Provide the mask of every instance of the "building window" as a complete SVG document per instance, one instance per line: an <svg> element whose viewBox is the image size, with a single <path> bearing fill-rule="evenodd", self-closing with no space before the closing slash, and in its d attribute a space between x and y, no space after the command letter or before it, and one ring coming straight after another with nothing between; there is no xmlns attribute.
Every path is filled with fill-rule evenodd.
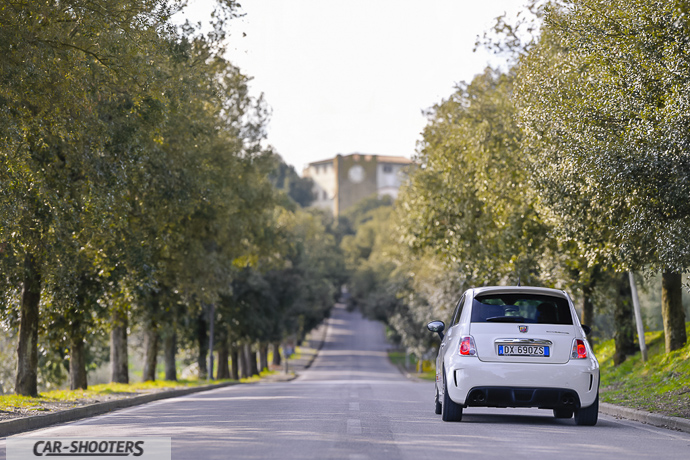
<svg viewBox="0 0 690 460"><path fill-rule="evenodd" d="M386 164L383 167L383 172L386 173L391 173L393 172L393 168L392 165Z"/></svg>
<svg viewBox="0 0 690 460"><path fill-rule="evenodd" d="M325 191L322 192L323 200L327 200L328 198L327 192Z"/></svg>

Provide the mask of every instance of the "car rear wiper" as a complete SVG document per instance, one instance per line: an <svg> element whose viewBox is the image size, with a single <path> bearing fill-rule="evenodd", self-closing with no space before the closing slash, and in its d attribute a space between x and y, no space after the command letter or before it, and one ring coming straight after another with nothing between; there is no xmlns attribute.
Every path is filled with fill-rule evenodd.
<svg viewBox="0 0 690 460"><path fill-rule="evenodd" d="M490 317L485 320L488 322L525 322L525 318L521 316L497 316L495 317Z"/></svg>

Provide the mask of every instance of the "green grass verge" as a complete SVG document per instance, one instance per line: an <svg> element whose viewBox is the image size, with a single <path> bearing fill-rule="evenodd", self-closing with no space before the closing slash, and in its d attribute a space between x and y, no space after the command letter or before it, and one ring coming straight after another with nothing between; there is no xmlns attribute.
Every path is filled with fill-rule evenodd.
<svg viewBox="0 0 690 460"><path fill-rule="evenodd" d="M94 385L85 390L57 390L41 393L36 398L16 395L0 395L0 411L13 411L17 410L40 411L50 410L46 407L59 404L65 408L82 404L96 402L102 400L109 399L108 396L123 397L129 397L154 392L222 383L227 382L232 382L232 380L187 380L169 381L160 380L126 384L119 384L115 383ZM278 371L264 371L258 376L240 380L241 383L249 383L258 381L263 377L276 373Z"/></svg>
<svg viewBox="0 0 690 460"><path fill-rule="evenodd" d="M655 331L644 334L648 350L648 359L646 363L642 362L640 353L628 357L625 362L617 367L613 365L614 344L613 340L602 342L594 348L601 367L601 391L600 396L602 401L671 416L690 418L690 342L684 347L669 354L665 354L664 336L662 331ZM690 323L686 323L686 329L690 338Z"/></svg>
<svg viewBox="0 0 690 460"><path fill-rule="evenodd" d="M415 355L409 355L409 362L410 369L409 373L419 378L426 380L435 381L435 372L433 362L429 361L423 361L422 365L423 371L421 374L416 372L418 361ZM406 355L404 352L396 351L389 351L388 354L389 359L392 363L400 368L405 368L405 359Z"/></svg>

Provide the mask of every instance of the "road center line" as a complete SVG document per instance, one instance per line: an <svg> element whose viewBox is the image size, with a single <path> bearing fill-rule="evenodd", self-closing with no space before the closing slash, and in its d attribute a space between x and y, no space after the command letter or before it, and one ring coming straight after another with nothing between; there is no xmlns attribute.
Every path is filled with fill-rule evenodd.
<svg viewBox="0 0 690 460"><path fill-rule="evenodd" d="M347 433L350 434L362 434L361 420L357 419L348 419L347 422Z"/></svg>

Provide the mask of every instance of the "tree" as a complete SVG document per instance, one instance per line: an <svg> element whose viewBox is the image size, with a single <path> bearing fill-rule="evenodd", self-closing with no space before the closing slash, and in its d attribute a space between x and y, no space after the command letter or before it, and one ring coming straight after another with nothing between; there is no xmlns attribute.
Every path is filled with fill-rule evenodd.
<svg viewBox="0 0 690 460"><path fill-rule="evenodd" d="M270 176L271 181L278 190L283 190L291 199L302 207L308 207L314 199L313 192L314 183L312 179L308 177L300 177L292 166L285 163L280 156L276 154L275 159L277 164Z"/></svg>
<svg viewBox="0 0 690 460"><path fill-rule="evenodd" d="M540 258L551 242L535 209L527 178L526 165L520 154L520 132L514 120L514 108L511 102L513 75L488 69L469 84L464 84L446 101L434 107L429 113L429 123L424 131L418 160L421 166L411 175L409 186L402 191L398 205L405 242L415 249L431 248L452 268L461 271L472 284L497 283L510 279L516 283L519 277L523 283L535 282L540 276Z"/></svg>
<svg viewBox="0 0 690 460"><path fill-rule="evenodd" d="M0 197L0 239L23 258L24 295L22 300L18 353L19 357L16 390L19 394L36 395L36 332L38 327L40 294L43 275L50 265L59 260L57 238L76 233L84 238L100 229L110 229L108 222L117 213L110 206L116 204L122 188L113 185L112 178L118 177L118 163L106 154L102 144L108 139L106 125L99 117L98 104L124 89L140 85L152 72L149 58L155 48L144 49L165 29L176 4L159 0L87 2L72 0L61 2L34 2L14 3L0 9L0 45L3 58L0 62L0 79L4 82L0 90L0 122L1 180L3 193ZM145 97L139 97L134 103L144 102Z"/></svg>
<svg viewBox="0 0 690 460"><path fill-rule="evenodd" d="M688 143L687 93L684 89L690 79L690 70L681 44L688 40L687 5L683 2L620 0L609 2L587 0L550 7L539 42L521 63L519 91L520 118L524 127L526 148L535 167L534 182L544 206L552 212L557 231L577 242L589 259L605 260L623 270L636 269L660 270L668 279L685 270L690 260L690 247L682 233L690 221L687 197L690 174L690 159L684 146ZM686 343L683 308L679 300L680 285L670 282L676 292L662 309L668 317L665 328L668 352Z"/></svg>
<svg viewBox="0 0 690 460"><path fill-rule="evenodd" d="M348 211L346 215L356 233L342 237L341 247L350 276L347 284L350 297L349 302L369 318L385 322L389 327L391 339L405 347L408 353L413 353L421 366L424 355L435 343L425 326L430 320L448 317L449 311L457 300L458 291L463 286L458 286L456 274L445 270L445 265L430 251L411 251L407 246L398 244L397 219L391 199L372 198L362 201Z"/></svg>
<svg viewBox="0 0 690 460"><path fill-rule="evenodd" d="M265 178L270 160L260 145L267 113L262 101L248 97L247 77L222 57L226 21L235 15L236 3L221 1L212 32L202 37L188 24L178 29L169 20L184 2L162 0L20 3L0 9L3 60L0 64L0 78L9 83L0 87L0 146L1 156L0 238L10 286L19 281L25 287L19 312L2 312L20 322L17 393L35 395L40 294L49 300L47 314L56 335L69 332L72 386L86 387L85 335L102 324L104 299L111 306L114 380L126 381L126 325L128 313L148 324L150 378L161 327L165 339L175 338L177 311L184 300L191 316L228 286L234 260L256 252L267 209L273 206L271 186ZM166 340L169 362L174 362L175 340ZM17 295L16 288L9 287L7 295Z"/></svg>

